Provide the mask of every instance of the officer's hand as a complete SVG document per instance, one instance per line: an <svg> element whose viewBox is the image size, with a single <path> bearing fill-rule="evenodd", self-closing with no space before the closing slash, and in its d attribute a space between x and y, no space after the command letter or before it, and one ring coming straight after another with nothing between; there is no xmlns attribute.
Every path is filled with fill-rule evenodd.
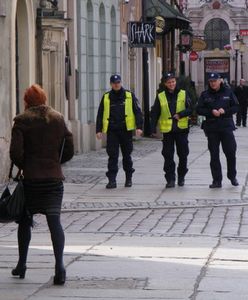
<svg viewBox="0 0 248 300"><path fill-rule="evenodd" d="M140 129L136 129L136 136L140 137L143 133L144 132Z"/></svg>
<svg viewBox="0 0 248 300"><path fill-rule="evenodd" d="M218 110L214 109L213 111L212 109L212 113L215 117L219 117L220 116L220 112Z"/></svg>
<svg viewBox="0 0 248 300"><path fill-rule="evenodd" d="M173 117L174 119L179 120L180 119L180 115L179 114L175 114Z"/></svg>
<svg viewBox="0 0 248 300"><path fill-rule="evenodd" d="M100 132L96 134L97 139L100 140L101 140L103 136L102 132Z"/></svg>
<svg viewBox="0 0 248 300"><path fill-rule="evenodd" d="M224 114L225 114L225 110L222 108L220 108L219 111L221 115Z"/></svg>

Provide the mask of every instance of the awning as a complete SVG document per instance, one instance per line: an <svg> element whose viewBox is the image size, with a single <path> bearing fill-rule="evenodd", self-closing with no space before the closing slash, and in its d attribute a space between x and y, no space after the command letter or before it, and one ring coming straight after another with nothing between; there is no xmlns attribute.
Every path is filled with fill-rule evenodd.
<svg viewBox="0 0 248 300"><path fill-rule="evenodd" d="M178 10L169 4L164 0L143 0L144 2L144 9L145 17L149 19L150 19L154 18L158 16L162 16L165 20L167 24L166 23L166 28L170 29L172 28L181 29L188 29L190 22L190 20L182 13Z"/></svg>

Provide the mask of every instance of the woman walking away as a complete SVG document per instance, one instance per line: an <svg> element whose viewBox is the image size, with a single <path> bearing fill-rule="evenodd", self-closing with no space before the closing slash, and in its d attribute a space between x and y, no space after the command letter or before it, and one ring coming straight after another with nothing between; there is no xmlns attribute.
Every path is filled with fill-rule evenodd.
<svg viewBox="0 0 248 300"><path fill-rule="evenodd" d="M26 213L19 222L18 231L18 237L19 259L16 268L12 270L12 275L25 278L27 256L29 245L31 238L31 230L34 214L44 214L46 217L51 236L56 264L55 268L54 285L61 285L65 283L66 273L63 262L64 240L64 233L60 221L61 206L63 195L63 176L61 168L61 164L71 159L74 153L72 133L67 128L63 116L58 112L46 105L47 98L45 92L40 86L35 84L26 90L24 98L25 111L14 119L14 123L10 148L10 157L16 166L23 171L24 181L24 189L26 205L29 216Z"/></svg>

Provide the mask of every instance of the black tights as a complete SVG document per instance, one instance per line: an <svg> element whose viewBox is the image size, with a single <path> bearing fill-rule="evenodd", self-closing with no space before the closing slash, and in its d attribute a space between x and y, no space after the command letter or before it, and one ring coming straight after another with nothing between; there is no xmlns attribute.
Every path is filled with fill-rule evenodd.
<svg viewBox="0 0 248 300"><path fill-rule="evenodd" d="M65 239L63 229L61 225L60 219L60 215L51 215L47 214L46 217L48 226L50 231L53 247L56 264L56 268L63 268L63 255ZM30 221L25 218L19 223L18 232L18 239L19 257L18 266L21 267L26 265L28 251L29 245L31 238L31 228Z"/></svg>

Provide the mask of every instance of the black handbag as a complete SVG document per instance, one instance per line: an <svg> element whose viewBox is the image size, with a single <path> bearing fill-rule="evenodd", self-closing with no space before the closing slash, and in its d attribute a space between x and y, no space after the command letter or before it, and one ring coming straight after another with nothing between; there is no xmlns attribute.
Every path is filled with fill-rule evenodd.
<svg viewBox="0 0 248 300"><path fill-rule="evenodd" d="M17 221L23 216L25 209L25 203L24 190L22 178L20 177L18 182L12 194L11 193L9 189L9 182L5 188L1 196L0 201L0 223L5 223ZM11 174L10 176L9 181L10 181L12 175ZM12 170L9 173L12 174ZM10 168L13 169L13 166Z"/></svg>

